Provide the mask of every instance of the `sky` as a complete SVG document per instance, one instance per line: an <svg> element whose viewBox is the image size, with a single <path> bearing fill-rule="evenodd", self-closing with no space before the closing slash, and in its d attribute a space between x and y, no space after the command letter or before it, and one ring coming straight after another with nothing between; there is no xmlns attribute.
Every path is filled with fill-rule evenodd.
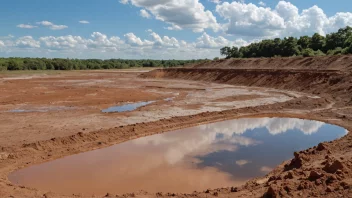
<svg viewBox="0 0 352 198"><path fill-rule="evenodd" d="M83 58L94 58L107 59L111 58L134 59L187 59L212 58L220 56L220 48L226 46L243 46L265 39L280 37L310 35L317 33L325 35L348 25L352 27L352 0L288 0L284 1L274 0L240 0L236 1L226 0L64 0L56 1L34 0L2 0L0 7L0 57L12 57Z"/></svg>

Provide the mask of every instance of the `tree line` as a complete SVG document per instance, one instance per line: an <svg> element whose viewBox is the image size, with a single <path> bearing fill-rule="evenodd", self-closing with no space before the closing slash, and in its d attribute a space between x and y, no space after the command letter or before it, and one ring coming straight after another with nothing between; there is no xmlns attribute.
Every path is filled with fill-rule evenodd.
<svg viewBox="0 0 352 198"><path fill-rule="evenodd" d="M340 29L336 32L330 33L325 36L315 33L312 37L308 36L302 36L299 38L291 37L287 37L283 39L278 38L272 39L263 40L260 42L250 44L250 45L238 48L236 47L224 47L220 49L220 54L229 58L241 58L264 57L279 57L302 56L304 57L330 55L347 54L352 54L352 28L348 26Z"/></svg>
<svg viewBox="0 0 352 198"><path fill-rule="evenodd" d="M134 67L168 67L185 66L183 65L205 61L200 59L196 60L138 60L116 59L103 60L97 59L84 59L86 60L78 59L64 59L56 58L52 59L44 58L26 58L13 57L9 58L0 58L0 71L3 70L79 70L102 69L122 69Z"/></svg>

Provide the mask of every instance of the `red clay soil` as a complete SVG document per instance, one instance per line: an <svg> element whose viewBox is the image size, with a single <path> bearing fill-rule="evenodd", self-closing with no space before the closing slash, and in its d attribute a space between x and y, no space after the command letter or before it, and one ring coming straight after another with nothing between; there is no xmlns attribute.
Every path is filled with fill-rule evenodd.
<svg viewBox="0 0 352 198"><path fill-rule="evenodd" d="M215 112L209 112L188 116L182 116L145 123L141 123L124 126L117 126L113 128L93 131L88 133L79 132L73 135L26 143L26 144L0 147L0 197L85 197L81 195L66 196L50 192L45 192L23 186L16 186L7 180L7 174L14 170L34 164L41 163L81 152L102 148L131 139L149 135L211 122L243 117L291 117L318 120L341 126L350 131L352 130L352 110L351 101L352 95L351 56L332 56L334 57L258 59L239 60L235 59L223 60L195 65L194 68L186 68L155 70L140 76L147 79L157 78L182 79L258 87L266 87L303 92L316 95L321 98L302 97L281 103ZM225 187L220 189L210 189L189 194L161 193L151 193L138 191L123 195L118 195L107 193L105 197L352 197L352 134L348 133L345 137L334 141L322 143L312 148L294 153L293 159L283 163L277 167L265 177L253 179L242 186Z"/></svg>
<svg viewBox="0 0 352 198"><path fill-rule="evenodd" d="M352 75L351 77L352 56L334 56L330 57L259 59L232 59L215 61L198 64L190 68L161 69L152 71L146 74L142 74L142 77L163 78L172 78L215 82L236 85L266 87L310 93L317 95L332 103L331 107L308 112L306 113L327 118L344 120L340 125L350 130L351 121ZM307 150L294 153L294 159L284 163L268 174L265 180L254 180L241 187L220 189L205 192L212 196L253 197L352 197L352 135L349 134L342 139L327 143L322 143L315 147ZM302 105L308 107L304 101L287 105L293 109L298 109Z"/></svg>
<svg viewBox="0 0 352 198"><path fill-rule="evenodd" d="M308 57L296 57L274 58L263 58L233 59L222 59L214 61L209 61L205 63L199 63L189 66L192 68L212 68L235 69L288 69L303 70L307 69L314 70L336 70L340 71L348 70L352 69L352 55L337 55L335 56L330 56Z"/></svg>

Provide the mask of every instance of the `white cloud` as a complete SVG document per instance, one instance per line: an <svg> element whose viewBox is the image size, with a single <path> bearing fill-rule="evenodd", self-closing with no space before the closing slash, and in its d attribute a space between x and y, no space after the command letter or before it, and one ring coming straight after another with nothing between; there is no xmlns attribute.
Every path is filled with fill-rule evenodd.
<svg viewBox="0 0 352 198"><path fill-rule="evenodd" d="M86 41L82 38L80 36L76 36L68 35L69 36L65 36L55 37L54 36L40 37L39 39L47 49L56 50L65 49L76 48L80 45L83 47L81 48L85 48L86 44Z"/></svg>
<svg viewBox="0 0 352 198"><path fill-rule="evenodd" d="M101 50L116 51L125 43L118 37L110 37L110 38L106 35L99 32L96 32L92 33L91 38L83 38L79 36L72 36L72 35L56 37L52 36L44 37L39 38L40 42L42 42L45 48L52 50L75 50L73 49L80 50Z"/></svg>
<svg viewBox="0 0 352 198"><path fill-rule="evenodd" d="M39 26L35 26L28 24L20 24L15 27L26 29L31 29L36 28Z"/></svg>
<svg viewBox="0 0 352 198"><path fill-rule="evenodd" d="M7 39L11 39L15 37L11 34L10 34L6 36L0 36L0 39L4 40Z"/></svg>
<svg viewBox="0 0 352 198"><path fill-rule="evenodd" d="M129 1L133 6L141 7L148 11L158 20L163 21L171 25L168 29L172 30L176 29L191 29L195 32L201 32L205 29L212 29L216 32L219 28L219 26L214 15L213 15L211 11L205 9L202 3L199 2L199 0L160 0L156 1L139 0L119 1L126 5Z"/></svg>
<svg viewBox="0 0 352 198"><path fill-rule="evenodd" d="M60 56L78 58L76 57L85 58L92 57L93 54L95 58L117 58L121 57L138 58L163 59L190 59L211 58L219 55L219 48L223 45L246 45L248 43L240 39L233 41L228 40L223 37L212 37L204 33L194 41L189 42L165 35L160 35L149 29L146 31L150 34L145 38L141 38L131 32L126 34L121 37L115 36L110 37L100 32L93 32L90 37L84 37L71 35L59 36L44 36L37 39L32 38L23 40L23 38L18 41L12 36L4 36L0 38L4 42L5 46L1 51L16 52L17 48L22 51L27 48L31 48L30 53L37 53L37 56L47 56L52 53L54 57ZM37 47L37 51L32 49ZM43 23L49 25L51 23ZM113 53L106 53L108 52L115 52Z"/></svg>
<svg viewBox="0 0 352 198"><path fill-rule="evenodd" d="M157 33L153 32L150 34L153 39L153 45L156 47L169 47L176 48L180 47L179 42L176 38L172 37L171 38L167 36L161 37L157 34Z"/></svg>
<svg viewBox="0 0 352 198"><path fill-rule="evenodd" d="M133 33L128 33L124 35L125 39L125 41L126 43L131 45L134 46L141 46L150 45L154 44L150 41L146 40L143 41Z"/></svg>
<svg viewBox="0 0 352 198"><path fill-rule="evenodd" d="M4 48L5 47L5 43L4 42L0 40L0 48Z"/></svg>
<svg viewBox="0 0 352 198"><path fill-rule="evenodd" d="M259 7L251 3L247 3L235 1L231 3L226 2L216 5L216 12L224 19L229 22L222 25L225 32L229 34L245 37L267 38L291 36L311 35L316 32L323 35L335 31L348 25L352 25L352 13L338 13L331 17L327 17L323 10L317 6L313 6L300 12L298 8L290 2L284 1L279 1L276 7L273 9L266 7L260 7L265 5L263 3L259 3Z"/></svg>
<svg viewBox="0 0 352 198"><path fill-rule="evenodd" d="M140 16L144 17L145 18L151 18L151 15L148 13L149 12L144 9L141 9L140 12Z"/></svg>
<svg viewBox="0 0 352 198"><path fill-rule="evenodd" d="M52 30L60 30L68 28L68 26L64 25L57 25L51 22L47 21L40 21L42 22L37 22L38 25L40 25L48 27Z"/></svg>
<svg viewBox="0 0 352 198"><path fill-rule="evenodd" d="M211 2L217 4L221 3L221 0L208 0Z"/></svg>
<svg viewBox="0 0 352 198"><path fill-rule="evenodd" d="M80 22L79 20L79 23L84 24L89 24L90 22L85 20L81 20Z"/></svg>
<svg viewBox="0 0 352 198"><path fill-rule="evenodd" d="M243 166L249 163L252 163L250 161L246 160L238 160L234 162L239 166Z"/></svg>
<svg viewBox="0 0 352 198"><path fill-rule="evenodd" d="M15 42L15 46L17 47L24 48L40 48L40 42L35 40L32 36L26 36L18 38Z"/></svg>
<svg viewBox="0 0 352 198"><path fill-rule="evenodd" d="M261 6L264 6L262 7L267 6L265 5L267 4L262 1L261 0L258 4Z"/></svg>
<svg viewBox="0 0 352 198"><path fill-rule="evenodd" d="M283 18L279 16L276 12L274 12L269 8L258 7L251 3L247 4L234 1L231 3L225 2L221 4L216 6L216 11L220 16L229 21L229 22L225 27L228 34L242 35L249 36L263 36L272 35L274 31L284 29L285 26Z"/></svg>
<svg viewBox="0 0 352 198"><path fill-rule="evenodd" d="M225 38L221 36L216 37L212 37L205 33L203 33L198 39L197 37L196 46L198 48L217 48L217 49L221 48L225 46L238 46L236 47L242 46L250 44L249 43L241 39L239 39L235 41L230 41Z"/></svg>
<svg viewBox="0 0 352 198"><path fill-rule="evenodd" d="M128 4L129 0L120 0L119 2L123 4Z"/></svg>

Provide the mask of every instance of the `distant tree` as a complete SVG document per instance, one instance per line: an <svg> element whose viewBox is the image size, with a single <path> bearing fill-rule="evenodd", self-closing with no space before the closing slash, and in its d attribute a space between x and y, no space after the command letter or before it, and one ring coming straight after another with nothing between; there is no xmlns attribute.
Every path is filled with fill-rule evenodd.
<svg viewBox="0 0 352 198"><path fill-rule="evenodd" d="M21 70L22 69L19 64L20 63L18 63L14 60L9 60L8 63L7 69L10 70Z"/></svg>
<svg viewBox="0 0 352 198"><path fill-rule="evenodd" d="M220 53L221 55L226 57L227 58L231 58L232 53L231 52L231 48L227 46L225 47L224 47L220 49Z"/></svg>
<svg viewBox="0 0 352 198"><path fill-rule="evenodd" d="M311 48L315 51L323 49L323 48L325 44L325 37L320 35L321 34L315 33L312 37L310 47Z"/></svg>
<svg viewBox="0 0 352 198"><path fill-rule="evenodd" d="M238 47L232 47L232 48L225 46L227 47L224 47L220 49L220 53L221 55L226 57L227 58L238 58L240 57L240 53Z"/></svg>
<svg viewBox="0 0 352 198"><path fill-rule="evenodd" d="M285 38L282 43L282 51L283 49L282 55L285 56L291 56L298 55L300 53L298 47L297 43L297 39L293 37L287 37L289 38Z"/></svg>
<svg viewBox="0 0 352 198"><path fill-rule="evenodd" d="M308 48L310 44L312 39L308 36L301 36L298 40L297 44L301 46L302 49L304 49Z"/></svg>
<svg viewBox="0 0 352 198"><path fill-rule="evenodd" d="M326 51L331 50L333 50L339 47L343 48L349 46L346 42L347 39L352 36L352 28L348 26L346 28L342 28L337 31L339 32L328 34L326 37L326 42L325 49Z"/></svg>

